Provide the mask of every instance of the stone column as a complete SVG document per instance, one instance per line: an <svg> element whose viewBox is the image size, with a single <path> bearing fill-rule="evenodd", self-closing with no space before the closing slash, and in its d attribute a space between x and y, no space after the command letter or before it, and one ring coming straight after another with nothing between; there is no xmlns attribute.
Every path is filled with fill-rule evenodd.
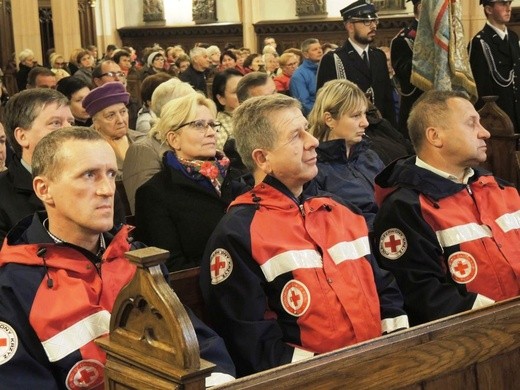
<svg viewBox="0 0 520 390"><path fill-rule="evenodd" d="M38 0L16 0L11 2L14 45L16 54L27 48L32 50L39 64L43 64L43 58L41 46L41 41L39 20L38 7Z"/></svg>
<svg viewBox="0 0 520 390"><path fill-rule="evenodd" d="M78 5L76 0L71 1L51 0L51 6L53 17L53 26L55 50L67 59L74 49L81 47L81 35L79 25L79 16Z"/></svg>
<svg viewBox="0 0 520 390"><path fill-rule="evenodd" d="M243 28L243 43L244 47L250 48L255 53L257 46L257 37L254 28L253 23L255 23L254 15L259 15L260 2L252 0L236 0L239 4L240 16L240 20L242 24Z"/></svg>

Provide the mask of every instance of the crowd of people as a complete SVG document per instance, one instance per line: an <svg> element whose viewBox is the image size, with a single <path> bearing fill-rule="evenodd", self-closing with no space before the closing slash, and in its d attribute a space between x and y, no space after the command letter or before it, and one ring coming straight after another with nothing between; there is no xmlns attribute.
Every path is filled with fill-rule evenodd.
<svg viewBox="0 0 520 390"><path fill-rule="evenodd" d="M515 187L477 166L486 160L486 141L491 135L481 124L478 112L465 93L457 91L421 91L409 83L414 42L422 0L412 0L416 20L395 37L389 49L372 47L380 20L373 5L362 0L349 0L341 11L346 33L345 45L339 47L313 38L280 53L274 37L265 38L262 54L243 48L199 44L185 52L180 44L164 49L155 44L138 54L130 47L109 46L100 60L94 46L77 50L69 56L49 52L48 66L39 66L29 48L19 54L18 93L2 99L4 115L0 124L0 340L9 340L9 348L0 342L0 374L7 387L92 388L102 386L105 355L93 340L108 333L111 312L118 292L133 276L136 268L124 258L125 251L149 245L166 249L171 253L162 270L166 279L171 272L200 266L200 285L211 329L187 309L198 338L201 356L217 365L205 384L209 386L307 358L456 313L486 306L520 294L520 197ZM520 59L517 36L505 26L511 15L511 1L480 0L488 20L486 26L474 39L469 50L480 94L498 94L498 103L515 123L518 108L514 79ZM141 96L130 96L125 83L130 72L139 72ZM78 384L82 369L97 373Z"/></svg>

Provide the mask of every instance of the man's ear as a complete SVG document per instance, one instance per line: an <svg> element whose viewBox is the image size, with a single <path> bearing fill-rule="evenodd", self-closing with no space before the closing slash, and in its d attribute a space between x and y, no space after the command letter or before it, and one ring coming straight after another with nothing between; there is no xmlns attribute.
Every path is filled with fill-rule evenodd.
<svg viewBox="0 0 520 390"><path fill-rule="evenodd" d="M14 131L14 137L17 142L22 148L22 149L30 147L29 146L29 141L27 135L27 130L20 127L16 127Z"/></svg>
<svg viewBox="0 0 520 390"><path fill-rule="evenodd" d="M440 148L444 145L442 134L442 128L438 127L435 127L431 126L426 129L426 134L425 134L427 142L431 144L433 146L439 148Z"/></svg>
<svg viewBox="0 0 520 390"><path fill-rule="evenodd" d="M266 174L270 174L272 171L269 160L267 154L269 153L263 149L255 149L252 153L252 158L258 168L259 169Z"/></svg>
<svg viewBox="0 0 520 390"><path fill-rule="evenodd" d="M216 95L216 96L219 102L222 106L225 106L226 101L224 96L223 96L219 94Z"/></svg>
<svg viewBox="0 0 520 390"><path fill-rule="evenodd" d="M54 201L51 192L48 178L44 176L36 176L33 180L33 189L37 197L45 204L50 205L54 205Z"/></svg>

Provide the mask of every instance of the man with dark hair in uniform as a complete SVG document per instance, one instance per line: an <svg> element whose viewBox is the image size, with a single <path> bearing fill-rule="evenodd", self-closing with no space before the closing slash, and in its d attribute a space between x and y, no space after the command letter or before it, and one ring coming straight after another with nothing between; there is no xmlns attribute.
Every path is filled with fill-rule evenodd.
<svg viewBox="0 0 520 390"><path fill-rule="evenodd" d="M405 137L409 138L408 134L407 121L412 106L423 92L422 90L410 83L412 68L413 50L415 38L417 31L418 22L422 5L422 0L407 0L407 2L412 1L414 9L414 20L410 25L402 29L393 39L391 43L391 60L392 66L395 72L394 79L398 80L400 86L401 100L399 116L398 128Z"/></svg>
<svg viewBox="0 0 520 390"><path fill-rule="evenodd" d="M470 63L477 87L479 98L475 106L478 110L483 106L482 96L498 96L497 105L509 116L513 123L515 132L520 132L520 91L517 78L520 73L520 56L519 37L515 32L507 28L506 24L510 21L512 12L511 1L491 0L480 0L480 4L483 6L487 21L483 29L477 33L472 40L469 48L470 54Z"/></svg>
<svg viewBox="0 0 520 390"><path fill-rule="evenodd" d="M357 85L361 90L366 92L370 99L381 113L383 117L395 125L395 114L391 83L385 53L368 45L374 41L379 20L374 6L365 0L347 0L348 5L340 11L343 18L345 28L348 34L348 38L343 47L327 53L322 57L317 74L317 91L327 81L337 79L348 79Z"/></svg>

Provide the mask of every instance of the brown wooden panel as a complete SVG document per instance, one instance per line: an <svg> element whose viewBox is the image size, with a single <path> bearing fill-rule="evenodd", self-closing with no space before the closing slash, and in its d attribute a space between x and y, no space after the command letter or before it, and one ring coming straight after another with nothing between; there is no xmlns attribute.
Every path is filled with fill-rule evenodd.
<svg viewBox="0 0 520 390"><path fill-rule="evenodd" d="M242 25L230 23L214 23L216 24L176 27L149 26L129 27L118 29L123 45L134 47L140 53L146 47L158 43L164 48L179 44L183 46L186 51L193 47L196 42L206 42L223 48L226 43L231 43L238 47L242 47Z"/></svg>
<svg viewBox="0 0 520 390"><path fill-rule="evenodd" d="M520 298L479 310L465 313L422 325L406 331L390 335L348 348L326 354L304 361L262 372L236 381L219 388L234 389L296 388L335 389L345 388L360 389L400 389L419 384L438 383L449 380L455 383L471 383L470 379L474 364L520 349ZM495 375L502 374L503 370L497 366Z"/></svg>
<svg viewBox="0 0 520 390"><path fill-rule="evenodd" d="M461 390L476 389L476 377L475 373L474 366L471 366L466 370L448 374L432 380L424 384L423 390Z"/></svg>
<svg viewBox="0 0 520 390"><path fill-rule="evenodd" d="M494 390L499 389L504 390L511 389L511 390L520 388L520 350L514 350L509 353L498 356L478 364L477 368L478 390Z"/></svg>
<svg viewBox="0 0 520 390"><path fill-rule="evenodd" d="M299 48L302 42L306 39L311 38L318 38L322 43L329 42L337 44L341 46L347 38L347 34L344 27L343 20L339 19L305 20L289 20L260 22L254 25L255 32L258 38L258 45L257 50L261 53L264 38L271 36L276 39L280 53L288 48L293 47ZM380 20L374 45L377 46L389 45L392 39L403 27L408 25L412 21L412 17L399 17L397 18L385 18Z"/></svg>

